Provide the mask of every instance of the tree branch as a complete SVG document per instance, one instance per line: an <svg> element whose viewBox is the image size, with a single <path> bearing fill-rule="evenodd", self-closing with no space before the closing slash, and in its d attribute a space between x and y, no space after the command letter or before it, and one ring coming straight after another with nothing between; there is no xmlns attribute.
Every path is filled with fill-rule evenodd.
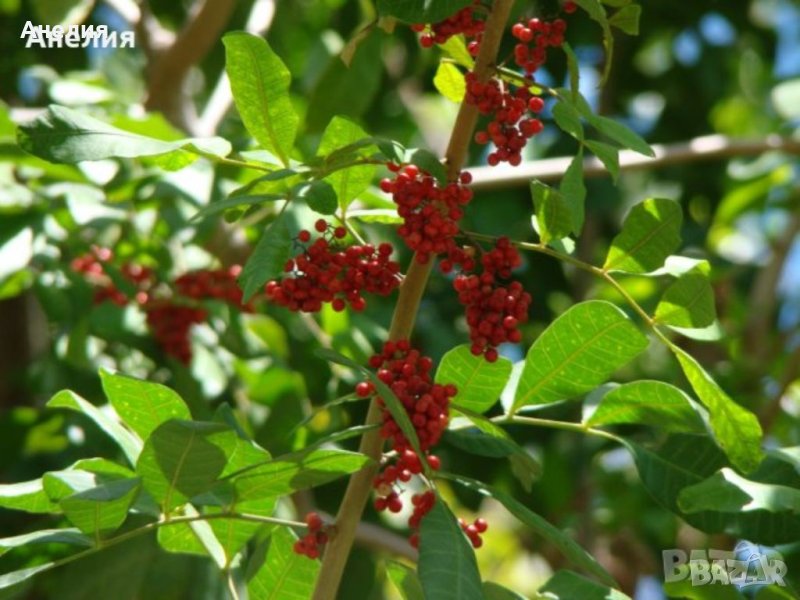
<svg viewBox="0 0 800 600"><path fill-rule="evenodd" d="M668 166L710 160L756 155L771 151L777 151L800 156L800 140L774 135L759 139L737 139L722 135L709 135L695 138L685 142L652 146L655 153L654 159L629 150L621 151L619 156L620 170L625 171L653 169ZM517 167L506 165L491 167L478 167L471 169L473 176L472 188L476 191L480 191L517 186L527 186L532 178L547 181L560 180L572 160L572 157L557 157L525 163ZM603 164L595 157L589 157L584 162L584 173L586 177L601 177L609 174Z"/></svg>
<svg viewBox="0 0 800 600"><path fill-rule="evenodd" d="M777 302L777 288L780 277L792 246L800 231L800 209L793 214L785 230L778 240L774 243L770 260L763 268L759 270L752 285L748 301L749 317L745 326L744 337L749 356L749 361L759 376L763 374L763 368L769 361L769 334L772 329L771 325Z"/></svg>
<svg viewBox="0 0 800 600"><path fill-rule="evenodd" d="M191 67L200 62L217 42L236 5L236 0L198 0L193 6L188 21L171 46L160 55L157 55L148 77L148 96L144 106L149 110L160 110L171 122L176 123L189 132L193 132L194 124L193 103L186 96L184 83Z"/></svg>
<svg viewBox="0 0 800 600"><path fill-rule="evenodd" d="M324 555L313 598L317 600L334 600L351 548L356 530L370 493L383 446L379 431L375 430L365 434L362 438L359 450L377 462L354 474L350 480L337 516L337 532L329 544ZM396 340L410 337L420 302L432 268L433 260L421 265L414 256L401 287L389 334L389 340ZM499 48L514 0L496 0L489 11L479 54L476 59L474 72L478 81L486 81L491 77ZM445 158L449 180L455 180L466 159L478 116L477 108L463 101L454 125ZM366 425L379 423L381 419L381 409L373 398L366 419Z"/></svg>

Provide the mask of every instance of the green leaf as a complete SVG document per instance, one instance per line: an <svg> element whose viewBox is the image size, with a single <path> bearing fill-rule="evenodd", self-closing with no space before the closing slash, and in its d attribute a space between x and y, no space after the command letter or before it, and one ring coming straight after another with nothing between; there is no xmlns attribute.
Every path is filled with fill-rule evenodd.
<svg viewBox="0 0 800 600"><path fill-rule="evenodd" d="M63 408L82 413L93 421L120 446L132 466L135 464L142 447L142 442L115 419L73 392L68 390L62 390L52 397L45 406L49 408Z"/></svg>
<svg viewBox="0 0 800 600"><path fill-rule="evenodd" d="M572 600L580 598L582 600L630 600L630 597L619 591L611 588L606 585L601 585L575 573L568 571L560 570L539 589L539 594L544 598L556 600Z"/></svg>
<svg viewBox="0 0 800 600"><path fill-rule="evenodd" d="M316 83L308 96L308 102L304 118L305 131L312 133L321 132L335 115L345 116L355 119L361 118L374 104L374 99L384 84L385 72L382 61L375 59L383 52L383 41L386 37L385 33L374 26L358 45L349 63L345 63L340 53L331 55L321 75L315 78Z"/></svg>
<svg viewBox="0 0 800 600"><path fill-rule="evenodd" d="M613 240L603 267L607 271L615 270L633 273L644 273L655 270L663 266L666 259L680 245L681 239L680 235L682 220L682 213L680 205L670 199L650 198L633 207L626 218L621 231Z"/></svg>
<svg viewBox="0 0 800 600"><path fill-rule="evenodd" d="M534 481L538 478L542 470L541 466L527 450L515 442L504 429L487 418L463 408L454 408L454 412L461 414L474 425L474 429L457 427L455 420L451 421L454 427L446 432L446 440L465 451L479 455L494 457L507 457L511 467L512 473L518 480L526 491L530 492Z"/></svg>
<svg viewBox="0 0 800 600"><path fill-rule="evenodd" d="M573 103L577 99L579 92L580 77L579 62L573 50L569 44L565 42L562 44L562 48L566 54L571 96Z"/></svg>
<svg viewBox="0 0 800 600"><path fill-rule="evenodd" d="M444 43L439 45L439 48L442 53L453 60L459 65L471 71L474 67L474 59L469 52L463 34L452 36Z"/></svg>
<svg viewBox="0 0 800 600"><path fill-rule="evenodd" d="M404 406L398 399L392 390L370 370L350 359L330 349L320 348L315 352L320 357L331 362L345 366L360 372L367 376L375 386L378 394L383 400L392 417L418 456L425 456L420 447L416 431ZM423 461L426 467L428 462Z"/></svg>
<svg viewBox="0 0 800 600"><path fill-rule="evenodd" d="M410 148L405 150L404 156L401 162L413 164L417 166L422 170L427 172L438 180L441 185L447 183L447 173L444 165L438 157L430 151L422 148Z"/></svg>
<svg viewBox="0 0 800 600"><path fill-rule="evenodd" d="M462 450L472 454L494 458L505 458L518 450L519 446L507 436L495 436L476 428L447 430L444 437L445 441Z"/></svg>
<svg viewBox="0 0 800 600"><path fill-rule="evenodd" d="M369 187L376 170L375 165L360 165L345 168L328 175L325 179L335 190L338 201L339 207L346 210L350 203ZM354 122L341 116L336 116L330 122L324 132L317 152L318 156L327 156L336 150L367 137L366 132ZM365 149L356 156L364 156L369 152Z"/></svg>
<svg viewBox="0 0 800 600"><path fill-rule="evenodd" d="M559 240L570 234L577 219L573 213L573 207L561 192L537 180L532 180L530 184L531 193L537 218L540 236L542 243L547 244L555 240Z"/></svg>
<svg viewBox="0 0 800 600"><path fill-rule="evenodd" d="M460 10L472 4L474 0L378 0L377 6L380 15L393 16L410 24L423 23L435 23L443 20L453 15Z"/></svg>
<svg viewBox="0 0 800 600"><path fill-rule="evenodd" d="M573 159L566 171L560 185L559 190L562 196L570 207L570 211L572 218L572 222L571 231L576 235L580 235L583 226L585 215L585 209L586 189L583 179L583 153L581 149Z"/></svg>
<svg viewBox="0 0 800 600"><path fill-rule="evenodd" d="M524 596L493 582L484 581L483 586L483 592L486 600L527 600Z"/></svg>
<svg viewBox="0 0 800 600"><path fill-rule="evenodd" d="M176 420L167 421L156 428L147 440L136 467L145 488L167 513L195 496L211 489L225 468L229 453L236 436L227 426L217 423Z"/></svg>
<svg viewBox="0 0 800 600"><path fill-rule="evenodd" d="M553 117L557 125L564 131L579 141L583 141L584 137L584 133L583 126L581 122L580 114L574 105L562 98L555 105L552 110Z"/></svg>
<svg viewBox="0 0 800 600"><path fill-rule="evenodd" d="M297 538L291 531L285 528L279 528L274 531L270 538L269 547L265 554L257 552L248 568L254 574L249 579L247 585L250 597L259 600L309 600L314 592L315 583L320 566L318 561L311 560L294 552L292 548Z"/></svg>
<svg viewBox="0 0 800 600"><path fill-rule="evenodd" d="M617 181L619 174L619 152L617 148L605 143L593 140L588 140L584 143L604 165L611 175L614 182Z"/></svg>
<svg viewBox="0 0 800 600"><path fill-rule="evenodd" d="M418 567L418 572L424 593L425 600L483 600L480 576L474 551L455 517L441 497L437 496L434 506L422 519L420 533L420 553Z"/></svg>
<svg viewBox="0 0 800 600"><path fill-rule="evenodd" d="M670 344L669 346L677 358L686 376L699 399L708 408L710 424L715 438L735 467L746 473L756 468L764 457L760 447L762 434L759 422L755 415L733 401L693 357L677 346Z"/></svg>
<svg viewBox="0 0 800 600"><path fill-rule="evenodd" d="M165 161L165 166L184 166L201 154L225 157L231 152L230 143L220 138L199 139L191 138L174 141L164 141L124 131L80 112L52 104L45 113L32 122L18 127L18 143L26 151L51 162L73 164L83 161L94 161L111 158L130 158L150 156L158 156Z"/></svg>
<svg viewBox="0 0 800 600"><path fill-rule="evenodd" d="M677 566L672 567L680 574L679 568L685 573L685 579L665 582L663 586L663 591L671 598L680 598L686 600L744 600L745 597L740 593L735 585L723 585L719 584L707 585L696 585L691 579L689 565Z"/></svg>
<svg viewBox="0 0 800 600"><path fill-rule="evenodd" d="M144 440L161 424L171 419L191 419L191 414L187 406L177 393L163 385L136 379L107 371L101 369L100 374L103 389L110 403L126 425Z"/></svg>
<svg viewBox="0 0 800 600"><path fill-rule="evenodd" d="M53 26L58 25L64 26L65 28L71 25L78 25L84 22L91 12L95 2L94 0L33 0L31 3L35 13L39 22Z"/></svg>
<svg viewBox="0 0 800 600"><path fill-rule="evenodd" d="M493 498L502 504L514 516L554 546L575 566L592 575L600 581L608 585L617 585L614 580L596 560L596 559L566 534L548 521L530 510L510 495L486 485L481 482L458 475L442 474L440 476L450 479L472 490Z"/></svg>
<svg viewBox="0 0 800 600"><path fill-rule="evenodd" d="M393 584L401 596L402 600L425 600L424 592L420 581L415 571L409 567L399 562L388 560L386 563L386 572L389 579Z"/></svg>
<svg viewBox="0 0 800 600"><path fill-rule="evenodd" d="M335 213L338 207L337 196L336 192L331 184L322 180L317 180L300 184L293 190L292 195L296 198L305 201L311 210L320 214L327 215L331 215Z"/></svg>
<svg viewBox="0 0 800 600"><path fill-rule="evenodd" d="M638 153L652 158L655 157L655 153L651 147L640 136L624 125L610 118L591 114L585 116L590 124L601 133L622 146Z"/></svg>
<svg viewBox="0 0 800 600"><path fill-rule="evenodd" d="M201 208L198 212L193 215L192 220L198 220L204 218L235 208L256 206L285 199L286 196L278 194L259 194L257 195L232 195L227 198L213 202Z"/></svg>
<svg viewBox="0 0 800 600"><path fill-rule="evenodd" d="M682 275L667 288L657 306L654 317L656 322L672 326L687 328L703 328L713 324L716 318L714 295L708 276L708 263L703 266L699 266Z"/></svg>
<svg viewBox="0 0 800 600"><path fill-rule="evenodd" d="M140 488L140 480L136 478L118 480L71 495L61 500L60 505L66 517L83 532L98 538L105 537L120 527L127 517L130 508L135 500Z"/></svg>
<svg viewBox="0 0 800 600"><path fill-rule="evenodd" d="M0 589L8 588L23 582L42 572L46 571L55 567L58 564L54 562L48 562L36 566L25 568L1 575L0 576Z"/></svg>
<svg viewBox="0 0 800 600"><path fill-rule="evenodd" d="M678 498L678 504L682 511L689 513L705 511L716 511L728 513L736 513L763 510L775 513L779 512L800 513L800 490L784 485L766 484L746 479L731 469L726 467L700 483L684 488Z"/></svg>
<svg viewBox="0 0 800 600"><path fill-rule="evenodd" d="M293 148L299 120L292 106L289 94L291 73L262 37L243 32L230 32L223 37L226 53L226 68L236 106L247 130L255 138L259 145L274 154L285 166L289 166L289 157Z"/></svg>
<svg viewBox="0 0 800 600"><path fill-rule="evenodd" d="M668 431L681 431L701 433L705 431L704 423L694 408L688 396L678 388L660 381L641 380L624 384L609 391L602 398L598 407L585 423L589 426L630 423L650 425Z"/></svg>
<svg viewBox="0 0 800 600"><path fill-rule="evenodd" d="M771 99L777 113L786 120L792 120L800 117L800 78L794 78L780 83L773 88L771 94Z"/></svg>
<svg viewBox="0 0 800 600"><path fill-rule="evenodd" d="M553 322L539 337L529 350L516 392L512 412L530 404L544 404L572 398L583 394L603 383L617 370L642 352L648 346L648 339L619 308L605 301L588 301L573 306Z"/></svg>
<svg viewBox="0 0 800 600"><path fill-rule="evenodd" d="M456 103L461 103L466 93L466 84L464 76L458 68L453 64L449 62L440 62L433 81L436 88L444 97Z"/></svg>
<svg viewBox="0 0 800 600"><path fill-rule="evenodd" d="M609 24L619 29L625 33L631 35L639 35L639 24L641 13L641 7L637 4L629 4L619 10L609 18Z"/></svg>
<svg viewBox="0 0 800 600"><path fill-rule="evenodd" d="M794 542L800 538L800 516L792 512L772 512L765 510L726 512L715 510L687 513L681 511L678 500L683 489L700 484L728 465L725 456L709 437L685 434L675 434L668 437L665 442L655 449L647 449L627 440L622 440L633 455L642 484L657 502L680 517L693 527L708 533L725 533L740 539L758 539L759 543L773 545ZM795 489L800 488L800 476L792 465L768 456L759 468L750 476L750 480L765 483L790 486Z"/></svg>
<svg viewBox="0 0 800 600"><path fill-rule="evenodd" d="M456 408L464 408L477 413L483 413L495 404L511 375L512 365L509 360L501 357L497 362L490 363L481 357L477 357L471 353L469 345L464 344L456 347L447 352L442 358L435 376L436 383L443 384L454 384L458 390L457 395L451 399L451 405Z"/></svg>
<svg viewBox="0 0 800 600"><path fill-rule="evenodd" d="M613 55L614 43L612 30L608 22L606 12L599 0L575 0L576 4L583 9L589 14L590 18L599 24L603 31L603 45L606 53L605 64L600 84L601 86L607 81L613 61Z"/></svg>
<svg viewBox="0 0 800 600"><path fill-rule="evenodd" d="M51 501L44 490L42 478L34 480L12 484L0 485L0 508L22 511L35 514L56 514L61 512L59 506Z"/></svg>
<svg viewBox="0 0 800 600"><path fill-rule="evenodd" d="M240 276L240 285L243 291L243 300L246 302L270 280L274 279L282 273L285 265L291 254L292 239L284 216L279 216L264 232L245 265Z"/></svg>
<svg viewBox="0 0 800 600"><path fill-rule="evenodd" d="M160 546L169 552L184 554L191 554L211 557L214 562L219 569L226 569L234 555L228 554L220 542L221 538L216 535L213 526L219 520L202 520L186 523L176 523L159 527L157 537ZM184 515L192 517L201 514L190 504L184 507ZM251 527L258 524L238 521ZM226 540L229 544L231 540Z"/></svg>
<svg viewBox="0 0 800 600"><path fill-rule="evenodd" d="M382 224L395 225L403 223L404 219L397 213L396 209L364 209L362 210L351 210L348 214L348 218L358 220L367 223L377 223Z"/></svg>
<svg viewBox="0 0 800 600"><path fill-rule="evenodd" d="M47 529L0 539L0 556L13 549L36 544L49 544L53 543L64 544L83 547L91 547L93 544L92 540L78 530L73 528L62 528L60 529Z"/></svg>
<svg viewBox="0 0 800 600"><path fill-rule="evenodd" d="M239 473L235 473L217 487L219 497L223 498L232 495L236 502L241 502L285 495L298 490L315 487L360 470L372 461L363 454L337 450L312 450L314 451L280 456L260 466L248 468Z"/></svg>

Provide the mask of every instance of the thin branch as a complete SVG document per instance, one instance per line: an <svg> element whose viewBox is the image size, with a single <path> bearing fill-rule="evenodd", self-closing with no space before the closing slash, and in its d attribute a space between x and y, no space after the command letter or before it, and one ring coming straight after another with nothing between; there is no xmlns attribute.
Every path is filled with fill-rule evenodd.
<svg viewBox="0 0 800 600"><path fill-rule="evenodd" d="M337 516L337 534L331 541L324 555L313 598L317 600L332 600L336 597L341 579L351 548L357 527L369 496L384 442L378 430L365 434L362 438L359 451L376 460L374 464L356 473L351 477ZM394 340L410 337L433 262L419 263L415 255L401 287L388 338ZM474 72L478 81L485 81L491 76L505 28L513 5L513 0L495 0L486 21L481 47L477 57ZM449 180L455 180L466 159L478 116L477 108L462 101L452 132L445 158ZM366 421L367 426L381 421L381 409L374 399L370 404Z"/></svg>
<svg viewBox="0 0 800 600"><path fill-rule="evenodd" d="M158 110L164 113L170 121L179 125L191 132L195 123L192 115L187 114L194 109L190 99L186 97L184 83L191 67L200 62L218 41L221 32L227 23L236 5L236 0L199 0L193 5L188 21L171 46L157 57L151 68L148 80L148 95L145 105L148 110Z"/></svg>
<svg viewBox="0 0 800 600"><path fill-rule="evenodd" d="M800 140L773 135L758 139L737 139L722 135L707 135L684 142L651 146L656 154L653 159L628 150L619 153L620 170L624 171L654 169L674 165L730 158L741 156L753 156L773 151L796 155L800 155ZM472 188L476 191L480 191L517 186L527 186L532 178L547 181L560 180L572 160L572 157L557 157L525 163L517 167L502 165L494 167L475 167L470 169L473 176ZM603 164L595 157L590 157L584 160L584 173L586 177L599 177L610 175Z"/></svg>
<svg viewBox="0 0 800 600"><path fill-rule="evenodd" d="M620 443L620 438L610 433L603 430L594 428L578 423L530 417L519 415L505 415L491 419L493 422L499 424L521 424L575 432L597 437Z"/></svg>
<svg viewBox="0 0 800 600"><path fill-rule="evenodd" d="M770 362L769 335L773 328L772 323L777 302L778 283L790 251L800 231L800 210L797 210L792 216L783 233L773 246L770 260L763 268L759 270L752 285L748 301L748 310L749 314L744 331L749 358L754 370L760 375L765 365Z"/></svg>

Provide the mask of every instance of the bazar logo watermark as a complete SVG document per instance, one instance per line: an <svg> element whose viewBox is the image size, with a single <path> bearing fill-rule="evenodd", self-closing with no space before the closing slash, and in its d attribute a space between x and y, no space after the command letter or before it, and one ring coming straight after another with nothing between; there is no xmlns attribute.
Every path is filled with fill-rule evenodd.
<svg viewBox="0 0 800 600"><path fill-rule="evenodd" d="M32 21L27 21L21 33L20 39L26 39L25 47L54 48L85 48L91 46L95 48L135 48L135 32L131 31L120 32L114 31L109 31L107 25L73 25L66 27L59 25L34 25Z"/></svg>
<svg viewBox="0 0 800 600"><path fill-rule="evenodd" d="M669 549L662 552L663 567L666 582L691 581L692 586L700 586L716 584L742 586L778 584L785 587L784 577L787 571L787 566L780 554L771 550L768 554L761 552L759 548L743 541L735 547L733 551L711 550L692 550L689 555L681 549Z"/></svg>

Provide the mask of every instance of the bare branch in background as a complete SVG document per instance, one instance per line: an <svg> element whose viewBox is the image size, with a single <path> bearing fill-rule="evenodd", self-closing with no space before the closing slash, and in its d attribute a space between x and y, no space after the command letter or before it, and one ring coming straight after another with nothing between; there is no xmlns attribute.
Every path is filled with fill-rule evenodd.
<svg viewBox="0 0 800 600"><path fill-rule="evenodd" d="M198 64L219 41L221 33L225 28L236 5L236 0L199 0L193 6L187 19L187 23L175 39L174 43L161 54L155 54L155 61L151 64L148 81L148 95L145 105L146 109L160 111L173 123L192 133L196 122L196 116L193 103L186 93L185 86L187 76L192 66Z"/></svg>
<svg viewBox="0 0 800 600"><path fill-rule="evenodd" d="M753 156L772 151L778 151L790 154L800 155L800 140L775 135L759 139L737 139L722 135L709 135L695 138L685 142L652 146L655 153L655 158L647 157L632 151L621 151L619 157L620 169L624 171L652 169L679 164L693 163L699 161L731 158L739 156ZM546 181L558 180L563 176L573 157L559 157L524 163L517 168L506 165L494 167L474 167L469 170L473 175L473 190L480 191L528 185L531 179ZM608 172L600 161L593 156L584 160L584 172L587 177L607 176Z"/></svg>

